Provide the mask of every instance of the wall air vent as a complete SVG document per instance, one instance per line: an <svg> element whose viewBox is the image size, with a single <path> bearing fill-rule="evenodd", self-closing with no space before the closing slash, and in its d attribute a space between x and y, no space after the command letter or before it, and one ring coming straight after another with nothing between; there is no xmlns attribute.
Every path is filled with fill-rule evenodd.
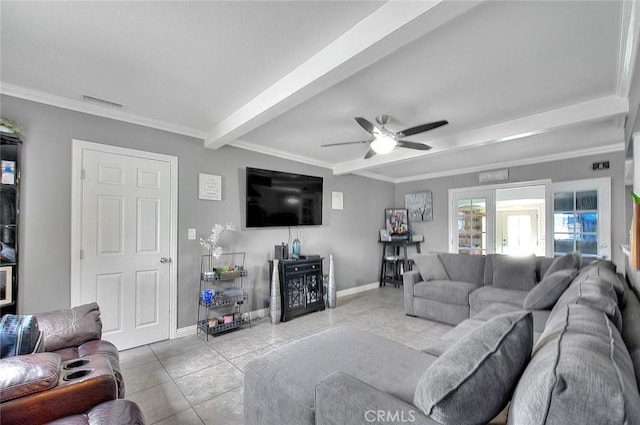
<svg viewBox="0 0 640 425"><path fill-rule="evenodd" d="M123 105L119 103L103 99L92 96L86 95L82 95L82 99L87 102L93 103L98 105L115 109L123 109Z"/></svg>

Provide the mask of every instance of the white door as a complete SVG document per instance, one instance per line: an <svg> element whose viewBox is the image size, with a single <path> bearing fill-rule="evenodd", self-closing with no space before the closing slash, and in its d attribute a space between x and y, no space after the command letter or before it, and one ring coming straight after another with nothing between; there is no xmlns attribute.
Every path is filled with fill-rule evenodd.
<svg viewBox="0 0 640 425"><path fill-rule="evenodd" d="M556 256L577 250L581 251L583 257L600 258L611 258L611 220L611 182L610 177L593 179L554 183L551 186L553 205L553 216L552 229L554 252Z"/></svg>
<svg viewBox="0 0 640 425"><path fill-rule="evenodd" d="M80 304L96 301L100 307L103 326L103 338L112 342L121 350L169 338L171 334L170 324L174 322L171 315L172 271L172 220L172 179L173 165L170 161L149 158L135 150L124 153L88 148L81 150L80 217L79 232L80 252L78 293L71 295Z"/></svg>

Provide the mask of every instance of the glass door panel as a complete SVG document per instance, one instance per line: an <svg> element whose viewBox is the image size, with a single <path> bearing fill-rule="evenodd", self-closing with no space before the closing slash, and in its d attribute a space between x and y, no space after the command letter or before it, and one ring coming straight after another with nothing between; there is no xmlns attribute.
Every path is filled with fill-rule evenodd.
<svg viewBox="0 0 640 425"><path fill-rule="evenodd" d="M474 195L468 197L463 194L459 194L453 201L453 206L455 209L455 223L453 227L455 234L453 237L454 241L454 252L469 255L478 255L487 254L487 237L488 233L487 210L488 198Z"/></svg>
<svg viewBox="0 0 640 425"><path fill-rule="evenodd" d="M553 185L553 237L554 255L558 256L575 251L580 251L584 257L598 257L605 258L609 257L610 233L610 180L607 178L558 183Z"/></svg>

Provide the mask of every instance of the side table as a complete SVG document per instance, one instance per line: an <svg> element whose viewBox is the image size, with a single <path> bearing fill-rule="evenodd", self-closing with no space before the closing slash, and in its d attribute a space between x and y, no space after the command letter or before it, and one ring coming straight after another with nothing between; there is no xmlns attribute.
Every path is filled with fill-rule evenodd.
<svg viewBox="0 0 640 425"><path fill-rule="evenodd" d="M383 241L379 241L382 245L382 252L380 270L379 286L383 286L387 283L393 283L395 287L399 287L402 282L402 277L398 270L398 266L402 265L404 271L410 270L407 252L407 246L415 246L417 254L421 253L421 241L414 241L403 239L399 240ZM386 272L387 262L387 248L392 247L393 265L393 275L389 276Z"/></svg>

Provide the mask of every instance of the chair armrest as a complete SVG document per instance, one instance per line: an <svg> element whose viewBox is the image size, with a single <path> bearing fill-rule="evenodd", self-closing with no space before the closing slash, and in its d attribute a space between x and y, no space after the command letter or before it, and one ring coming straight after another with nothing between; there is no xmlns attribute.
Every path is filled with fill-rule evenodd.
<svg viewBox="0 0 640 425"><path fill-rule="evenodd" d="M415 315L414 302L413 304L414 292L414 285L422 280L422 278L418 270L412 270L410 271L406 271L403 275L403 282L405 306L405 313L408 315Z"/></svg>
<svg viewBox="0 0 640 425"><path fill-rule="evenodd" d="M428 418L417 408L389 394L379 390L343 372L337 371L316 384L315 406L316 425L342 425L346 424L355 425L359 424L368 425L373 423L438 425L438 423Z"/></svg>
<svg viewBox="0 0 640 425"><path fill-rule="evenodd" d="M39 326L45 337L45 351L54 351L71 347L76 347L90 340L101 340L102 324L98 304L94 302L89 304L82 305L68 309L36 314Z"/></svg>

